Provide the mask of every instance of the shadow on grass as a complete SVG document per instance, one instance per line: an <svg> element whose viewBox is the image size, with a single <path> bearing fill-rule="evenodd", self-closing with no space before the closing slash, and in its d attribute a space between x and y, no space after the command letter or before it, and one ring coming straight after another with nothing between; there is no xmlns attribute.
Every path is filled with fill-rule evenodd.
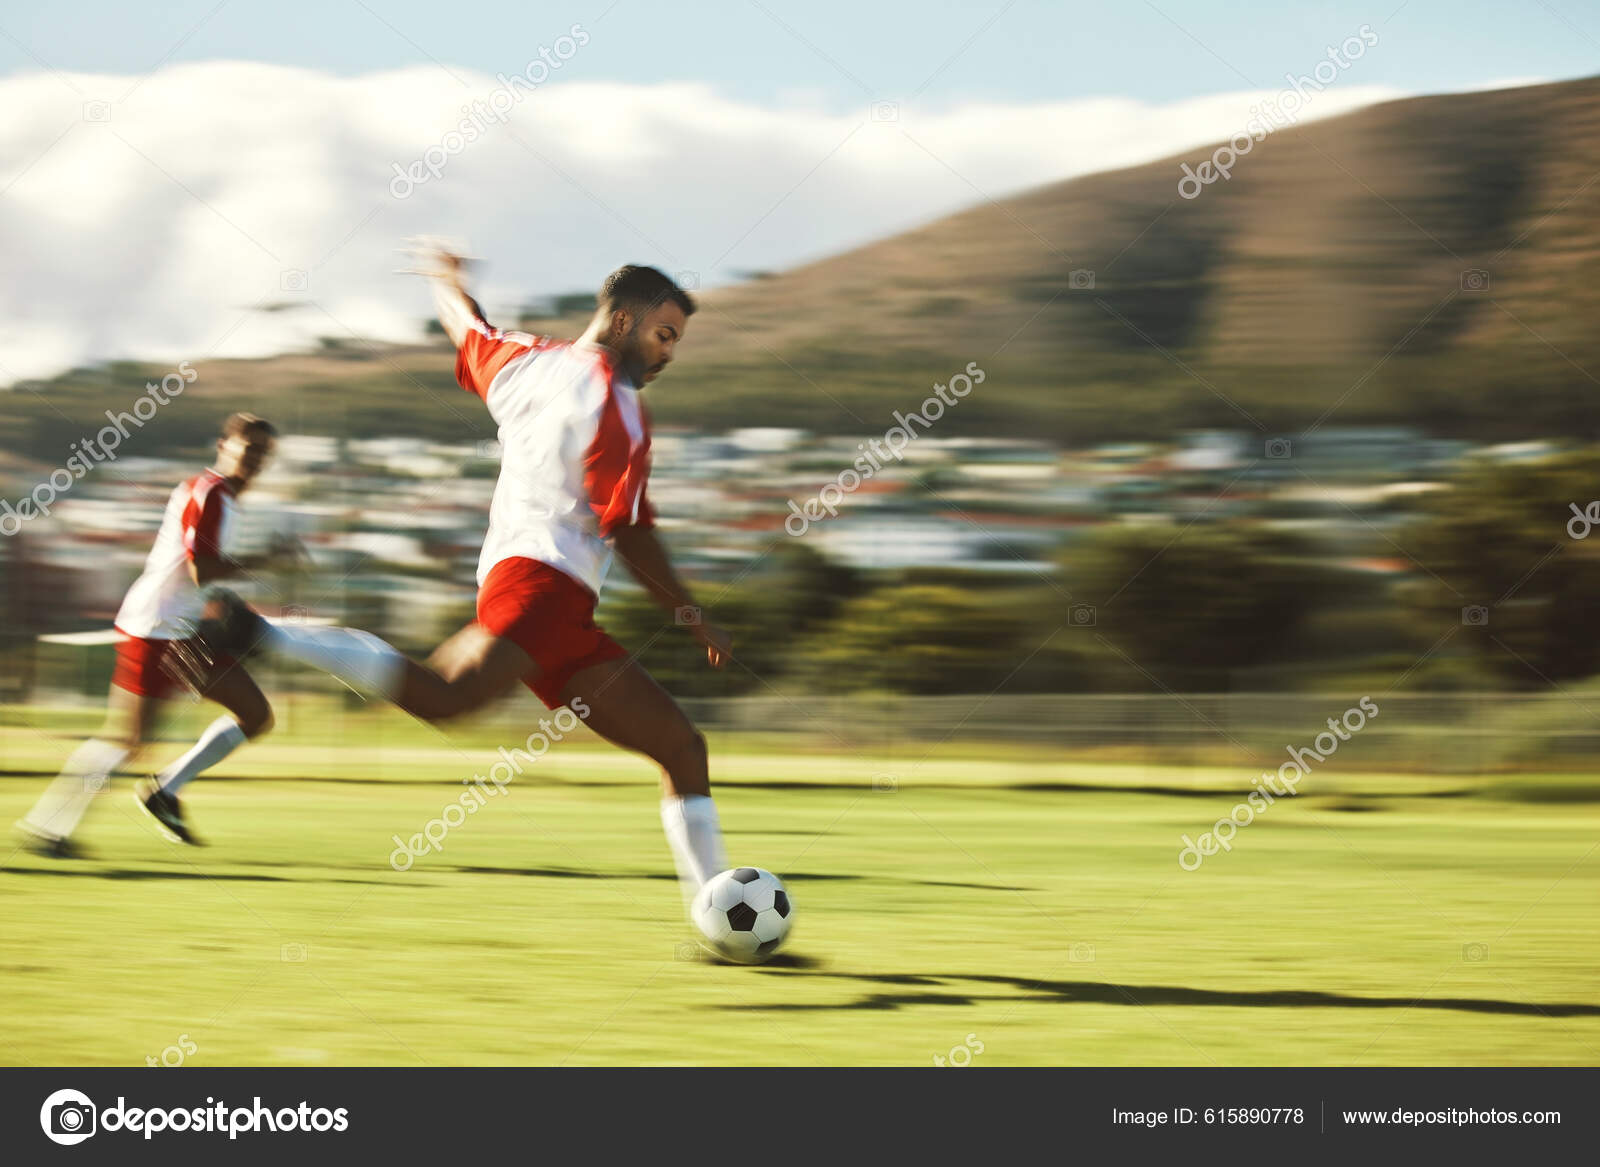
<svg viewBox="0 0 1600 1167"><path fill-rule="evenodd" d="M791 1003L715 1005L713 1009L752 1012L814 1012L838 1010L882 1011L921 1005L964 1006L986 1001L1005 1002L1029 1001L1046 1004L1084 1005L1285 1008L1412 1009L1545 1017L1600 1017L1600 1005L1581 1003L1543 1003L1460 997L1351 996L1310 990L1231 991L1152 985L1125 985L1108 982L1036 980L998 975L931 975L859 974L814 971L816 962L786 966L815 975L886 986L952 988L956 991L872 992L851 1001L835 1004ZM960 985L1004 987L1020 992L1022 996L960 989ZM785 968L780 956L761 968L765 971Z"/></svg>
<svg viewBox="0 0 1600 1167"><path fill-rule="evenodd" d="M0 875L40 875L56 877L74 877L124 881L165 880L200 880L216 882L274 882L309 886L322 883L359 884L388 887L396 887L394 881L337 877L322 877L295 879L276 875L172 869L136 869L89 866L19 867L0 866Z"/></svg>
<svg viewBox="0 0 1600 1167"><path fill-rule="evenodd" d="M607 871L569 868L492 866L455 864L436 866L436 870L470 874L487 874L510 875L545 878L650 880L676 882L678 877L672 872ZM785 881L832 881L857 880L865 877L850 874L815 873L785 875Z"/></svg>
<svg viewBox="0 0 1600 1167"><path fill-rule="evenodd" d="M0 875L54 875L131 881L200 879L224 882L337 883L392 887L440 886L417 881L412 871L374 879L309 875L304 878L252 872L212 872L199 870L70 866L64 863L59 866L29 867L0 866ZM426 870L438 874L497 875L531 878L587 880L642 880L676 882L678 877L672 872L611 871L557 867L432 864ZM1013 886L936 880L897 879L841 873L786 873L785 882L799 886L806 883L870 880L918 886L989 891L1020 892L1037 889ZM281 868L306 872L307 866L291 862L254 860L240 864L247 867ZM310 870L329 870L329 864L314 864ZM343 870L372 870L366 866L346 866ZM92 864L93 856L73 863Z"/></svg>
<svg viewBox="0 0 1600 1167"><path fill-rule="evenodd" d="M437 866L434 870L470 874L512 875L541 878L650 880L676 882L677 876L670 872L607 871L544 867L510 867L454 864ZM876 882L888 882L933 887L1015 892L1037 890L1021 887L947 881L882 878L842 873L787 873L782 876L785 883L796 885L812 882L856 881L870 878Z"/></svg>

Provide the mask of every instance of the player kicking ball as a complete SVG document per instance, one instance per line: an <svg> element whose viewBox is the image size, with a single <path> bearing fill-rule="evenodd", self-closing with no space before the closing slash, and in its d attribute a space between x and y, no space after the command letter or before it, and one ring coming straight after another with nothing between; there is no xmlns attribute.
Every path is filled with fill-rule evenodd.
<svg viewBox="0 0 1600 1167"><path fill-rule="evenodd" d="M202 587L264 566L287 548L281 544L265 555L232 560L224 553L234 527L236 500L260 473L273 453L277 432L268 421L244 412L226 418L213 465L174 489L145 568L126 596L114 623L119 640L105 723L99 735L82 744L18 826L34 851L58 858L81 854L71 838L95 794L106 788L111 774L139 753L171 697L184 688L173 667L204 607ZM188 843L199 842L185 821L178 793L186 784L247 741L267 732L274 722L268 701L244 668L218 668L197 689L199 695L222 706L228 712L209 725L193 748L152 779L137 784L138 802L171 838Z"/></svg>
<svg viewBox="0 0 1600 1167"><path fill-rule="evenodd" d="M705 740L670 695L593 621L596 602L614 552L662 609L675 612L718 669L729 659L730 637L702 619L657 536L647 491L651 436L639 391L667 367L696 307L689 295L653 267L623 266L606 277L592 321L578 340L566 341L494 329L463 286L463 260L432 245L420 252L421 273L431 278L441 323L457 350L456 375L463 388L481 398L499 427L503 457L478 570L477 617L420 665L371 634L351 629L270 626L232 594L219 589L196 638L212 658L240 657L259 648L319 669L432 723L480 709L520 681L551 709L568 706L603 738L657 762L662 772L661 818L687 898L727 866L708 778Z"/></svg>

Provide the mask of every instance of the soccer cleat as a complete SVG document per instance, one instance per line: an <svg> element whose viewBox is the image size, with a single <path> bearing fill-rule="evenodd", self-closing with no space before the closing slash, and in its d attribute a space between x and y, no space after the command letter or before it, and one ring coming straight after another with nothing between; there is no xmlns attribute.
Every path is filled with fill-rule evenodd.
<svg viewBox="0 0 1600 1167"><path fill-rule="evenodd" d="M242 661L256 650L265 639L268 627L265 620L232 591L222 588L211 588L207 594L203 617L196 629L194 639L204 654L214 660L226 655Z"/></svg>
<svg viewBox="0 0 1600 1167"><path fill-rule="evenodd" d="M172 841L195 845L202 844L185 823L179 799L160 788L153 779L139 781L135 789L135 798L139 805L156 822L163 833Z"/></svg>
<svg viewBox="0 0 1600 1167"><path fill-rule="evenodd" d="M55 859L85 859L90 857L85 849L68 837L55 835L41 831L25 822L18 822L16 825L22 837L20 843L23 848L40 857Z"/></svg>

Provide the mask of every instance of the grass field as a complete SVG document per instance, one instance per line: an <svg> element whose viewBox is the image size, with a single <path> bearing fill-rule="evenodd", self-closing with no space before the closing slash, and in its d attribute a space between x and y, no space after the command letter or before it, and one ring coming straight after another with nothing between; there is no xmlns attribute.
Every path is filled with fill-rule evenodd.
<svg viewBox="0 0 1600 1167"><path fill-rule="evenodd" d="M1532 776L1533 787L1574 792L1567 801L1529 801L1463 787L1460 779L1326 773L1266 813L1193 874L1178 868L1179 834L1196 837L1239 801L1248 773L1079 764L1031 750L987 762L980 746L892 756L781 753L769 743L713 742L731 859L773 868L790 882L799 923L782 963L755 970L690 960L649 768L592 742L563 742L402 874L391 866L392 837L414 835L498 756L486 728L447 738L393 719L353 719L253 745L192 788L191 814L212 845L197 850L166 844L136 812L125 780L99 802L81 836L95 858L61 863L1 850L0 1062L24 1065L141 1065L164 1054L192 1065L737 1064L930 1066L972 1037L972 1065L1269 1065L1594 1064L1600 1061L1600 807L1572 777ZM0 731L0 815L15 820L66 753L82 717L38 715Z"/></svg>

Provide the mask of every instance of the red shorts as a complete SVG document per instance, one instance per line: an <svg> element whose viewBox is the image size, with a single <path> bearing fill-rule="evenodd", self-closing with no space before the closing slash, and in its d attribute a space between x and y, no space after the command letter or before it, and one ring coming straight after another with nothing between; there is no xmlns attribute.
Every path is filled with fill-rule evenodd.
<svg viewBox="0 0 1600 1167"><path fill-rule="evenodd" d="M512 641L532 658L539 670L537 678L523 681L548 708L557 709L564 704L561 694L576 673L591 666L627 656L626 650L594 623L595 595L567 574L547 564L526 558L508 558L496 564L480 589L477 601L477 619L492 635Z"/></svg>
<svg viewBox="0 0 1600 1167"><path fill-rule="evenodd" d="M166 639L144 639L121 634L122 638L116 645L116 662L112 680L114 686L136 695L164 699L185 690L185 686L166 670L163 663L174 641ZM217 663L218 668L224 668L234 663L232 658L220 658Z"/></svg>

